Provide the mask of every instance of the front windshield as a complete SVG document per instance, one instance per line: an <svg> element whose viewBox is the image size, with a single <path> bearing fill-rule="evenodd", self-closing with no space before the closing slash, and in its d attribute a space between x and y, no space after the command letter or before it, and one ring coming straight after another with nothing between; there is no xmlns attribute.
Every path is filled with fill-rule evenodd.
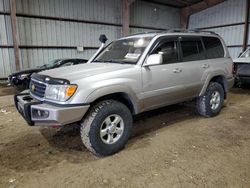
<svg viewBox="0 0 250 188"><path fill-rule="evenodd" d="M244 52L240 57L243 58L249 58L250 56L250 48Z"/></svg>
<svg viewBox="0 0 250 188"><path fill-rule="evenodd" d="M58 60L53 60L49 61L49 63L43 65L39 68L52 68L60 63L60 60L56 59Z"/></svg>
<svg viewBox="0 0 250 188"><path fill-rule="evenodd" d="M97 56L93 62L110 63L121 63L136 64L141 56L145 49L148 45L152 38L153 37L132 37L134 38L130 38L118 40L111 43Z"/></svg>

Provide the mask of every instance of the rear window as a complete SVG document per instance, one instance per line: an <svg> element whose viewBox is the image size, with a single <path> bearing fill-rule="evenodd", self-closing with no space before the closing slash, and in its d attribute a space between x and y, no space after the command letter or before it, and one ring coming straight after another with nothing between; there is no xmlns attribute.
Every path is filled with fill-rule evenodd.
<svg viewBox="0 0 250 188"><path fill-rule="evenodd" d="M220 40L218 38L214 37L203 37L204 47L205 45L206 50L205 54L208 59L219 58L225 57L224 56L224 49L222 45Z"/></svg>

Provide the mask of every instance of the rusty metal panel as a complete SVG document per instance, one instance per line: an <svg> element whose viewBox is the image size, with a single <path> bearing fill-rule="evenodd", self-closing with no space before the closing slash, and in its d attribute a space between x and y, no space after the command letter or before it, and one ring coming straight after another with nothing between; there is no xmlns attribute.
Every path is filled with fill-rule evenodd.
<svg viewBox="0 0 250 188"><path fill-rule="evenodd" d="M205 27L222 25L235 23L244 22L245 16L244 11L245 13L245 6L246 0L236 0L238 1L233 0L229 0L222 3L202 11L194 14L190 16L189 23L189 28L193 29L194 28L201 28Z"/></svg>
<svg viewBox="0 0 250 188"><path fill-rule="evenodd" d="M180 9L165 6L138 0L136 0L131 6L131 17L130 19L131 25L135 25L153 27L161 28L165 29L172 28L179 28L180 26Z"/></svg>

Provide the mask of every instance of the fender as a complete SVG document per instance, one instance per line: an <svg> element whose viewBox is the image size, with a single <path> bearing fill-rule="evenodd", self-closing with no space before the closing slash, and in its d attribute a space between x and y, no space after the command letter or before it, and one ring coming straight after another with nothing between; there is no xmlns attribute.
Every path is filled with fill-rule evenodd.
<svg viewBox="0 0 250 188"><path fill-rule="evenodd" d="M118 84L116 85L106 86L99 88L95 90L86 97L85 103L89 103L93 102L98 99L107 95L118 93L122 93L126 94L129 98L133 105L133 106L135 113L136 114L140 113L143 107L143 106L142 102L141 102L133 91L128 87L123 85L118 85Z"/></svg>
<svg viewBox="0 0 250 188"><path fill-rule="evenodd" d="M203 78L205 81L205 83L204 83L201 91L199 95L199 96L203 96L204 95L209 84L212 79L217 76L221 76L225 79L226 79L226 75L225 71L221 70L212 70L214 71L210 71L206 73L205 72L202 79L203 81ZM226 91L227 89L227 83L224 79L224 87ZM204 77L205 78L206 78L205 80Z"/></svg>

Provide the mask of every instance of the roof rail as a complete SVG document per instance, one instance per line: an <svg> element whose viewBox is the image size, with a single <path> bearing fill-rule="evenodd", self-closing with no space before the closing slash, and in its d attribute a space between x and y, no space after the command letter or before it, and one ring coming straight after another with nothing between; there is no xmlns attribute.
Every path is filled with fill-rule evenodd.
<svg viewBox="0 0 250 188"><path fill-rule="evenodd" d="M198 29L182 29L179 28L175 29L170 29L165 31L170 32L175 32L190 33L207 33L214 34L218 35L218 34L212 31L206 31Z"/></svg>
<svg viewBox="0 0 250 188"><path fill-rule="evenodd" d="M150 31L140 32L129 35L130 36L134 36L144 34L148 34L153 33L151 34L157 33L155 34L159 33L157 34L162 33L178 33L176 32L183 33L207 33L211 34L218 35L218 34L212 31L208 31L199 29L185 29L178 28L174 29L168 29L160 31Z"/></svg>
<svg viewBox="0 0 250 188"><path fill-rule="evenodd" d="M209 31L197 29L197 33L198 32L208 33L218 35L217 33L213 31Z"/></svg>

